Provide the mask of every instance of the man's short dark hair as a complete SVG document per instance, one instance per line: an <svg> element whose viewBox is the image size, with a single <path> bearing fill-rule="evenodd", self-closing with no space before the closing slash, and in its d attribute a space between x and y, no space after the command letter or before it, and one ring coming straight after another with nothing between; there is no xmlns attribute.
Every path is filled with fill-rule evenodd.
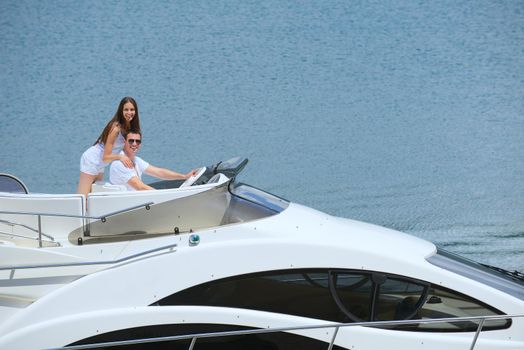
<svg viewBox="0 0 524 350"><path fill-rule="evenodd" d="M139 134L142 138L142 135L140 131L141 130L131 129L124 135L123 134L125 140L127 140L127 136L132 133L135 134Z"/></svg>

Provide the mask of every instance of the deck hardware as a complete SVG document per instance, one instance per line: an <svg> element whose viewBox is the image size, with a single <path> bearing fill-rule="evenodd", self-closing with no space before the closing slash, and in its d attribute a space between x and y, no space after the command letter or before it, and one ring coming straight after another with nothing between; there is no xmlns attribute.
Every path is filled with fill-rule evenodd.
<svg viewBox="0 0 524 350"><path fill-rule="evenodd" d="M79 246L83 245L83 238L82 237L78 237L78 245L81 245Z"/></svg>
<svg viewBox="0 0 524 350"><path fill-rule="evenodd" d="M150 205L146 205L145 208L146 210L150 210L151 206L150 208Z"/></svg>
<svg viewBox="0 0 524 350"><path fill-rule="evenodd" d="M101 220L102 223L105 223L106 221L106 217L102 217Z"/></svg>
<svg viewBox="0 0 524 350"><path fill-rule="evenodd" d="M189 245L191 246L195 246L199 244L200 242L200 238L198 234L191 234L189 237Z"/></svg>
<svg viewBox="0 0 524 350"><path fill-rule="evenodd" d="M174 229L174 233L177 234L181 233L180 232L179 227L175 227Z"/></svg>

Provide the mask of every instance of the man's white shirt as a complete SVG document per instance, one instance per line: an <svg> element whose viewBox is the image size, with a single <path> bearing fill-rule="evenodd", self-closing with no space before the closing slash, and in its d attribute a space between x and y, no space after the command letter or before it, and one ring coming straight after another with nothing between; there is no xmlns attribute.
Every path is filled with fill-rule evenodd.
<svg viewBox="0 0 524 350"><path fill-rule="evenodd" d="M137 156L135 156L134 160L135 168L128 168L120 161L112 161L110 168L110 183L117 185L125 185L127 189L131 191L137 190L128 184L128 182L130 179L136 176L140 179L143 173L150 164ZM124 154L123 150L120 154Z"/></svg>

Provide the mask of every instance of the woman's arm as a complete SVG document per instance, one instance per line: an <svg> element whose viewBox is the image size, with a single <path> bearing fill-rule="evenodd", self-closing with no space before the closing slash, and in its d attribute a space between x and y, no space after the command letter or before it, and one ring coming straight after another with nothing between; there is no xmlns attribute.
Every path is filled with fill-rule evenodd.
<svg viewBox="0 0 524 350"><path fill-rule="evenodd" d="M118 154L113 154L112 152L114 144L118 135L120 131L120 127L118 125L114 125L111 130L109 134L106 142L104 146L103 162L108 163L116 160L120 160L127 168L133 168L133 163L126 155Z"/></svg>

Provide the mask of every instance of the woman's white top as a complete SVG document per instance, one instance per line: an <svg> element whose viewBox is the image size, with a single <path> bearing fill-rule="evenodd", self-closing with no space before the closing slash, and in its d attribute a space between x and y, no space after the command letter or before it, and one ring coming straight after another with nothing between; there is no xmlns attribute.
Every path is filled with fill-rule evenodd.
<svg viewBox="0 0 524 350"><path fill-rule="evenodd" d="M99 142L88 149L84 152L81 158L80 163L80 171L92 175L96 175L104 172L104 168L110 163L104 163L103 158L105 147L103 143ZM112 154L117 154L121 152L125 144L125 140L121 132L119 132L113 146L112 150Z"/></svg>

